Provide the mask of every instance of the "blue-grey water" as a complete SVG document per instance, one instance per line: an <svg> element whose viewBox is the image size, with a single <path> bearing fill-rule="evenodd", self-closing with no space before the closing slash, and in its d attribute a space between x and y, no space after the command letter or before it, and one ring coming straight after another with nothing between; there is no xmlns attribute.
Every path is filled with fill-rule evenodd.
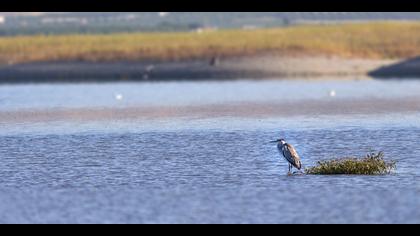
<svg viewBox="0 0 420 236"><path fill-rule="evenodd" d="M420 81L329 80L321 81L264 81L133 83L60 85L0 85L0 223L420 223L420 144ZM397 160L397 170L388 176L315 176L303 175L287 176L287 164L279 155L274 144L267 143L281 136L296 147L306 167L314 165L320 160L350 156L362 156L373 150L384 151L387 159ZM255 110L254 102L268 109ZM310 102L316 109L306 106ZM71 111L63 116L61 111ZM343 110L339 104L346 104Z"/></svg>

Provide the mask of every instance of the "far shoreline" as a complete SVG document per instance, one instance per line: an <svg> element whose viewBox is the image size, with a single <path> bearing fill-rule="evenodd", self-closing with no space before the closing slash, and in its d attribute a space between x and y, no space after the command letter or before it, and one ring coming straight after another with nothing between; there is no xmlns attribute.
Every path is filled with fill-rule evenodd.
<svg viewBox="0 0 420 236"><path fill-rule="evenodd" d="M123 61L93 62L77 61L39 62L0 66L0 84L33 83L68 83L91 82L146 81L178 81L182 80L191 81L213 80L264 79L316 79L327 77L342 79L346 77L368 77L371 72L384 67L388 67L402 60L378 59L346 58L331 56L289 56L265 55L261 56L231 57L227 58L206 58L195 60L156 62L150 61ZM393 70L388 72L392 74Z"/></svg>

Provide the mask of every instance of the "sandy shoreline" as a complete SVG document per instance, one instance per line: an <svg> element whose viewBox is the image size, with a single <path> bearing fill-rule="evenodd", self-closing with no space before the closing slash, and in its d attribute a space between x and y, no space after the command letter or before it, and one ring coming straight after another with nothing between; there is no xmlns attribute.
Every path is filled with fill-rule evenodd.
<svg viewBox="0 0 420 236"><path fill-rule="evenodd" d="M100 108L98 107L84 108L48 109L34 110L0 111L0 124L43 122L68 121L95 121L118 120L143 119L201 118L216 117L256 118L275 117L289 117L307 115L313 116L326 115L353 115L357 114L366 115L376 115L406 112L418 112L420 109L420 100L416 97L407 97L403 98L389 99L369 98L363 99L315 100L307 100L284 102L279 103L275 102L244 102L225 104L216 104L185 106L162 106L148 107L142 106L136 107L114 108Z"/></svg>
<svg viewBox="0 0 420 236"><path fill-rule="evenodd" d="M314 78L326 76L366 76L371 72L395 64L398 60L351 59L338 57L308 56L285 57L279 56L255 56L253 57L231 58L213 58L191 61L167 62L135 62L131 61L125 62L43 62L0 66L0 83L57 82L96 82L119 81L149 81L172 80L233 79L253 79Z"/></svg>

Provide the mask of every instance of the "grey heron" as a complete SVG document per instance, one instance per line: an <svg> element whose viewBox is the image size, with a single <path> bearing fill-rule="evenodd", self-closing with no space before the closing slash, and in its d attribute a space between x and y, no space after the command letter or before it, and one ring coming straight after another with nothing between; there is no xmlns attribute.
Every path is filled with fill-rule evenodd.
<svg viewBox="0 0 420 236"><path fill-rule="evenodd" d="M297 152L293 146L287 143L286 142L284 139L279 139L271 142L272 143L277 143L277 147L281 155L283 155L283 156L289 164L289 173L291 173L291 171L293 168L294 167L298 169L299 170L301 170L301 166L302 167L300 158Z"/></svg>

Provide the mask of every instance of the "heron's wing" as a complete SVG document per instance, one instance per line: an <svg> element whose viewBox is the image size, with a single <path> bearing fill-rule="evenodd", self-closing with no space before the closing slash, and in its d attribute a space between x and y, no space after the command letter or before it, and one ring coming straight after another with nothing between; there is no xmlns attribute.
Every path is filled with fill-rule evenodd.
<svg viewBox="0 0 420 236"><path fill-rule="evenodd" d="M298 154L293 146L289 144L287 144L285 145L289 148L288 149L293 157L299 159L300 159Z"/></svg>
<svg viewBox="0 0 420 236"><path fill-rule="evenodd" d="M286 144L285 147L284 151L283 149L283 154L284 156L287 160L289 162L293 165L298 168L300 168L301 164L300 163L300 158L298 154L293 146L289 144Z"/></svg>

